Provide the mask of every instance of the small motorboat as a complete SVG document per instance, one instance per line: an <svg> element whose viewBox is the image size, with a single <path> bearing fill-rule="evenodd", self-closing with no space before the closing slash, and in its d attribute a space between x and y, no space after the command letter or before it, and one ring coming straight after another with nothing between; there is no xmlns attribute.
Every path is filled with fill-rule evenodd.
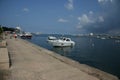
<svg viewBox="0 0 120 80"><path fill-rule="evenodd" d="M60 39L58 39L55 37L48 37L48 40L47 40L52 46L57 47L61 47L72 46L76 45L74 44L76 43L69 38L64 37Z"/></svg>

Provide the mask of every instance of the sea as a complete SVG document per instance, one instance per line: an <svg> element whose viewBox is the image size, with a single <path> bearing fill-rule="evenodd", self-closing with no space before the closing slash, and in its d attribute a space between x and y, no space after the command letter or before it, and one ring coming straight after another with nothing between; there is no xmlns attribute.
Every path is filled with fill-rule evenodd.
<svg viewBox="0 0 120 80"><path fill-rule="evenodd" d="M112 39L104 39L89 37L84 37L76 36L66 35L47 34L43 34L39 35L33 35L32 39L27 40L39 46L55 52L56 52L56 53L69 58L79 62L79 63L86 64L93 67L97 68L103 71L107 72L116 76L120 78L120 40ZM74 47L54 47L47 43L47 41L46 41L48 36L62 37L65 36L63 37L68 37L72 39L76 43Z"/></svg>

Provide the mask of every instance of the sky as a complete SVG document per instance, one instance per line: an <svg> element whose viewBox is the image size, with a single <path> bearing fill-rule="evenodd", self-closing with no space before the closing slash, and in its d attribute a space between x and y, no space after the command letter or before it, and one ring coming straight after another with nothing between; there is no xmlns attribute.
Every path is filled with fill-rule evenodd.
<svg viewBox="0 0 120 80"><path fill-rule="evenodd" d="M18 27L18 26L22 28L22 30L32 32L52 33L72 34L91 33L105 33L116 34L120 34L120 0L0 0L0 25L10 27Z"/></svg>

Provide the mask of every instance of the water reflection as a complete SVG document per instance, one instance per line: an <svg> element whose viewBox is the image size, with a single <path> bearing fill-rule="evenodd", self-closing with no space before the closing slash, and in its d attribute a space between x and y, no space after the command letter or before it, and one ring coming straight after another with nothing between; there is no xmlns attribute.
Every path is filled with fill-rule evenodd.
<svg viewBox="0 0 120 80"><path fill-rule="evenodd" d="M64 56L65 56L70 53L71 53L71 52L73 48L74 47L53 47L53 51L54 51Z"/></svg>
<svg viewBox="0 0 120 80"><path fill-rule="evenodd" d="M91 39L90 38L89 43L91 46L92 47L96 46L95 45L94 41L95 40Z"/></svg>

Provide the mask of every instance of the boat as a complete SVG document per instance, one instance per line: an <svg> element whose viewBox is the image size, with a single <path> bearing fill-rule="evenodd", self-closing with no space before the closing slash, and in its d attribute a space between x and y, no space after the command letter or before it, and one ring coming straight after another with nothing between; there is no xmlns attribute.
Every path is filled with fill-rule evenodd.
<svg viewBox="0 0 120 80"><path fill-rule="evenodd" d="M57 38L53 36L49 36L48 38L48 42L49 41L57 40Z"/></svg>
<svg viewBox="0 0 120 80"><path fill-rule="evenodd" d="M101 39L107 39L105 37L101 37Z"/></svg>
<svg viewBox="0 0 120 80"><path fill-rule="evenodd" d="M57 38L53 36L48 36L47 42L50 44L52 44L55 40L56 42Z"/></svg>
<svg viewBox="0 0 120 80"><path fill-rule="evenodd" d="M69 38L64 37L60 39L56 39L56 37L48 37L49 40L46 40L53 46L56 47L63 47L74 46L75 44L76 43ZM50 38L51 39L49 39L49 38Z"/></svg>
<svg viewBox="0 0 120 80"><path fill-rule="evenodd" d="M30 32L26 32L25 35L27 39L31 39L32 38L32 34Z"/></svg>
<svg viewBox="0 0 120 80"><path fill-rule="evenodd" d="M20 35L20 37L24 39L31 39L32 38L32 34L30 32L26 32Z"/></svg>

